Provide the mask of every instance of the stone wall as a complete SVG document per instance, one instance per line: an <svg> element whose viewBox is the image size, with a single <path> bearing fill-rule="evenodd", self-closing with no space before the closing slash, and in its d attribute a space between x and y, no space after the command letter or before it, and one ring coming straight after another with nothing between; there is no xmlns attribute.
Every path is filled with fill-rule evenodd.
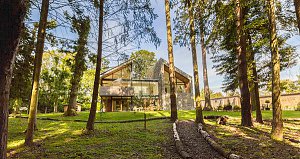
<svg viewBox="0 0 300 159"><path fill-rule="evenodd" d="M296 110L298 106L299 104L300 106L300 93L296 93L292 94L285 94L281 95L281 100L282 110ZM272 109L272 103L271 105L272 99L272 97L270 96L262 96L261 98L260 96L260 101L262 108L266 108L267 106L268 105L268 107ZM266 103L266 100L268 100L271 102L268 104Z"/></svg>
<svg viewBox="0 0 300 159"><path fill-rule="evenodd" d="M297 93L293 94L285 94L281 95L281 100L282 110L296 110L298 106L299 104L300 106L300 93ZM217 98L211 99L212 108L217 109L220 105L224 107L224 106L229 104L233 106L236 105L240 106L240 97L238 96L235 96L231 97L227 97ZM267 107L272 109L272 105L271 104L272 100L271 96L261 96L260 99L260 104L262 109L268 108ZM203 105L204 107L205 102L203 99L201 102L202 107ZM271 101L269 102L271 103L266 103L267 100Z"/></svg>
<svg viewBox="0 0 300 159"><path fill-rule="evenodd" d="M240 97L238 96L234 96L230 97L226 97L218 98L211 99L211 104L213 109L216 110L217 110L219 106L223 106L224 107L225 105L229 105L229 104L233 106L235 105L239 105L240 107ZM204 107L205 103L205 101L203 100L201 100L201 106Z"/></svg>

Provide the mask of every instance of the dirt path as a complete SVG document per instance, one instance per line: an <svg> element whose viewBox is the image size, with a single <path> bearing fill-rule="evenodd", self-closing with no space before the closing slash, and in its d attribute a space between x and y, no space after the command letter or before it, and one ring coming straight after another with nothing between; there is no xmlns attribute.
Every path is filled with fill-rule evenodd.
<svg viewBox="0 0 300 159"><path fill-rule="evenodd" d="M193 159L222 159L225 157L223 157L216 152L206 141L197 131L197 129L193 121L180 121L177 126L177 130L179 134L180 139L184 145L186 149L187 152L191 155Z"/></svg>

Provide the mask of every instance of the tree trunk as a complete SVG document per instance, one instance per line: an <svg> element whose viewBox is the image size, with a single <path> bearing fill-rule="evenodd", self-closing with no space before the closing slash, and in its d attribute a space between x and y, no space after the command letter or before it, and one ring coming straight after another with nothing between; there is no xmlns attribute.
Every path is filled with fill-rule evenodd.
<svg viewBox="0 0 300 159"><path fill-rule="evenodd" d="M194 17L194 6L192 1L190 0L188 2L188 10L190 22L189 21L190 35L190 40L192 52L193 69L194 75L194 87L195 91L196 109L196 122L205 124L204 123L202 111L200 95L199 80L198 66L197 57L196 47L195 36Z"/></svg>
<svg viewBox="0 0 300 159"><path fill-rule="evenodd" d="M255 108L256 112L256 121L262 124L263 124L262 115L260 105L259 94L258 77L257 71L256 69L255 54L252 48L252 39L249 33L248 33L249 49L249 54L248 63L250 68L248 68L249 70L250 75L249 84L251 100L252 107Z"/></svg>
<svg viewBox="0 0 300 159"><path fill-rule="evenodd" d="M42 60L44 48L44 46L46 31L47 20L49 7L49 0L42 0L42 6L40 19L39 24L38 34L36 52L34 66L33 84L32 91L30 106L30 109L28 121L28 126L25 139L25 145L30 146L34 145L33 144L33 133L34 133L36 116L38 101L38 97L39 85L41 69L42 64Z"/></svg>
<svg viewBox="0 0 300 159"><path fill-rule="evenodd" d="M98 45L98 52L96 68L94 84L92 100L90 112L89 117L86 128L89 131L94 130L94 123L96 115L97 104L99 88L100 74L102 62L102 52L103 34L103 23L104 9L103 11L104 0L100 0L100 4L99 6L100 10L99 21L99 26Z"/></svg>
<svg viewBox="0 0 300 159"><path fill-rule="evenodd" d="M74 22L71 23L76 23L80 24L78 26L74 25L74 29L78 32L79 38L77 44L78 49L76 49L77 53L75 57L75 63L73 77L71 81L72 86L71 87L69 102L67 112L63 115L68 116L75 116L77 115L76 111L77 101L78 90L79 90L81 78L82 78L85 65L85 55L86 57L85 49L87 44L88 34L89 36L90 24L89 19L85 19L82 18L78 19L73 19Z"/></svg>
<svg viewBox="0 0 300 159"><path fill-rule="evenodd" d="M251 110L250 98L250 94L248 85L247 68L246 45L246 39L244 31L243 32L244 26L244 16L242 6L242 0L236 0L236 10L235 8L236 16L237 20L236 20L238 44L237 45L238 65L238 70L239 84L241 96L241 114L242 118L241 125L244 126L253 126Z"/></svg>
<svg viewBox="0 0 300 159"><path fill-rule="evenodd" d="M171 24L170 11L170 7L169 0L165 0L165 11L166 17L167 35L168 49L169 67L169 73L170 87L170 91L171 109L171 119L172 121L176 121L178 117L177 112L176 93L176 87L175 70L174 61L173 50L172 37Z"/></svg>
<svg viewBox="0 0 300 159"><path fill-rule="evenodd" d="M204 90L205 101L204 110L209 110L209 111L213 110L211 103L210 97L210 93L208 77L207 68L207 56L206 58L207 52L205 42L204 28L203 13L202 11L204 10L203 8L199 8L198 12L199 14L200 22L199 27L200 25L200 38L202 53L202 58L203 72ZM202 0L202 4L206 3L204 1L204 0Z"/></svg>
<svg viewBox="0 0 300 159"><path fill-rule="evenodd" d="M280 57L278 49L278 43L276 30L275 9L275 4L274 0L268 0L267 2L268 8L269 21L270 31L270 41L271 53L272 73L272 102L273 116L272 127L271 138L275 140L279 140L282 141L283 139L283 127L282 114L280 98L281 94L280 89Z"/></svg>
<svg viewBox="0 0 300 159"><path fill-rule="evenodd" d="M20 36L23 25L23 21L26 13L26 4L29 1L21 0L0 0L0 38L1 36L0 45L0 102L0 159L6 159L7 155L7 150L6 152L7 144L8 122L8 115L9 97L13 66L15 59L15 54L16 56Z"/></svg>
<svg viewBox="0 0 300 159"><path fill-rule="evenodd" d="M294 0L295 10L297 18L297 23L299 31L300 33L300 0Z"/></svg>
<svg viewBox="0 0 300 159"><path fill-rule="evenodd" d="M254 60L253 69L253 75L254 85L256 104L256 121L262 124L263 124L262 114L261 110L260 101L259 89L258 82L258 76L256 68L256 64Z"/></svg>

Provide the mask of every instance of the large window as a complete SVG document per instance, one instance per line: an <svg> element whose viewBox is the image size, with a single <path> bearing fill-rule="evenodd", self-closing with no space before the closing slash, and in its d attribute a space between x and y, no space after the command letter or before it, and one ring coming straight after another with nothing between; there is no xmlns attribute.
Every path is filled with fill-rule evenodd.
<svg viewBox="0 0 300 159"><path fill-rule="evenodd" d="M134 89L134 94L137 96L157 96L158 94L158 82L148 81L132 81L132 85Z"/></svg>

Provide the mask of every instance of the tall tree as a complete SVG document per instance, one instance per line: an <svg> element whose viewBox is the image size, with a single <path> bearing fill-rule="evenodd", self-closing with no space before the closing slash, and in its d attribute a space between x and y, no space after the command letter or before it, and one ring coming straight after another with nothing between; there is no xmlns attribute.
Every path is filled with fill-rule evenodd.
<svg viewBox="0 0 300 159"><path fill-rule="evenodd" d="M296 11L297 23L299 31L300 33L300 0L294 0L295 10Z"/></svg>
<svg viewBox="0 0 300 159"><path fill-rule="evenodd" d="M275 9L275 4L274 0L267 0L267 6L269 19L270 43L271 53L272 73L272 106L273 116L272 127L271 138L275 140L283 140L283 128L282 113L280 99L280 93L281 95L280 86L280 55L278 49L278 41L277 37Z"/></svg>
<svg viewBox="0 0 300 159"><path fill-rule="evenodd" d="M206 1L204 0L200 1L198 1L197 12L198 13L197 16L199 18L198 23L199 21L199 30L202 56L203 75L204 88L204 92L205 100L204 110L211 110L213 109L211 104L210 97L210 92L208 76L207 69L207 56L206 58L207 52L205 38L205 26L204 15L205 9L204 5L206 4Z"/></svg>
<svg viewBox="0 0 300 159"><path fill-rule="evenodd" d="M30 108L28 122L28 127L26 133L25 141L25 145L30 146L34 145L33 144L33 132L34 134L36 116L38 101L38 97L40 78L41 70L43 53L44 49L44 46L46 31L47 20L49 8L49 0L42 0L42 6L40 16L39 26L38 33L36 51L34 66L33 82L31 99L30 104Z"/></svg>
<svg viewBox="0 0 300 159"><path fill-rule="evenodd" d="M168 49L169 67L169 73L170 87L170 91L171 109L171 119L172 121L176 121L178 117L177 112L176 93L176 88L175 71L174 60L173 51L173 47L172 40L173 42L172 35L171 21L170 14L170 4L169 0L165 0L165 11L166 19L167 35Z"/></svg>
<svg viewBox="0 0 300 159"><path fill-rule="evenodd" d="M261 110L260 105L259 95L258 76L256 63L255 58L255 53L252 48L252 39L250 35L248 34L247 33L248 39L248 55L249 55L247 59L248 61L248 70L249 76L248 74L249 84L249 88L251 100L252 107L256 110L256 121L260 123L263 123Z"/></svg>
<svg viewBox="0 0 300 159"><path fill-rule="evenodd" d="M74 16L70 19L72 19L72 26L74 30L74 31L78 33L79 37L77 41L77 45L75 48L76 54L75 59L75 63L73 67L73 76L71 80L71 88L69 101L68 108L64 115L67 116L75 116L77 115L76 110L77 100L77 96L80 85L80 82L83 75L83 71L84 71L86 67L85 64L85 58L87 51L86 47L89 33L90 29L90 19L87 17L80 16L78 17Z"/></svg>
<svg viewBox="0 0 300 159"><path fill-rule="evenodd" d="M194 3L192 0L188 0L187 2L189 18L190 37L191 48L192 52L193 69L194 75L194 87L195 91L196 109L196 122L199 123L204 123L202 111L200 95L199 80L198 64L197 59L196 40L196 36L194 22Z"/></svg>
<svg viewBox="0 0 300 159"><path fill-rule="evenodd" d="M24 19L26 12L26 6L28 2L27 0L1 0L0 3L0 59L1 57L0 64L0 159L7 159L7 150L6 152L7 145L8 123L8 111L9 101L10 87L12 75L13 65L15 60L15 56L17 52L19 41Z"/></svg>
<svg viewBox="0 0 300 159"><path fill-rule="evenodd" d="M103 35L103 25L104 7L104 0L100 0L99 5L99 26L98 41L98 45L96 69L94 83L92 99L91 107L89 116L88 121L86 127L87 130L90 131L94 130L94 120L95 122L97 104L99 88L100 76L101 67L102 63L102 53Z"/></svg>
<svg viewBox="0 0 300 159"><path fill-rule="evenodd" d="M243 6L245 1L241 0L235 0L236 6L235 10L236 16L236 21L237 31L236 29L238 41L236 52L237 50L238 62L238 74L239 84L241 95L241 105L242 109L241 112L242 118L241 125L244 126L253 126L252 117L251 112L252 112L251 108L250 99L250 94L248 84L247 68L246 47L247 43L245 34L244 29L244 24L245 18Z"/></svg>

